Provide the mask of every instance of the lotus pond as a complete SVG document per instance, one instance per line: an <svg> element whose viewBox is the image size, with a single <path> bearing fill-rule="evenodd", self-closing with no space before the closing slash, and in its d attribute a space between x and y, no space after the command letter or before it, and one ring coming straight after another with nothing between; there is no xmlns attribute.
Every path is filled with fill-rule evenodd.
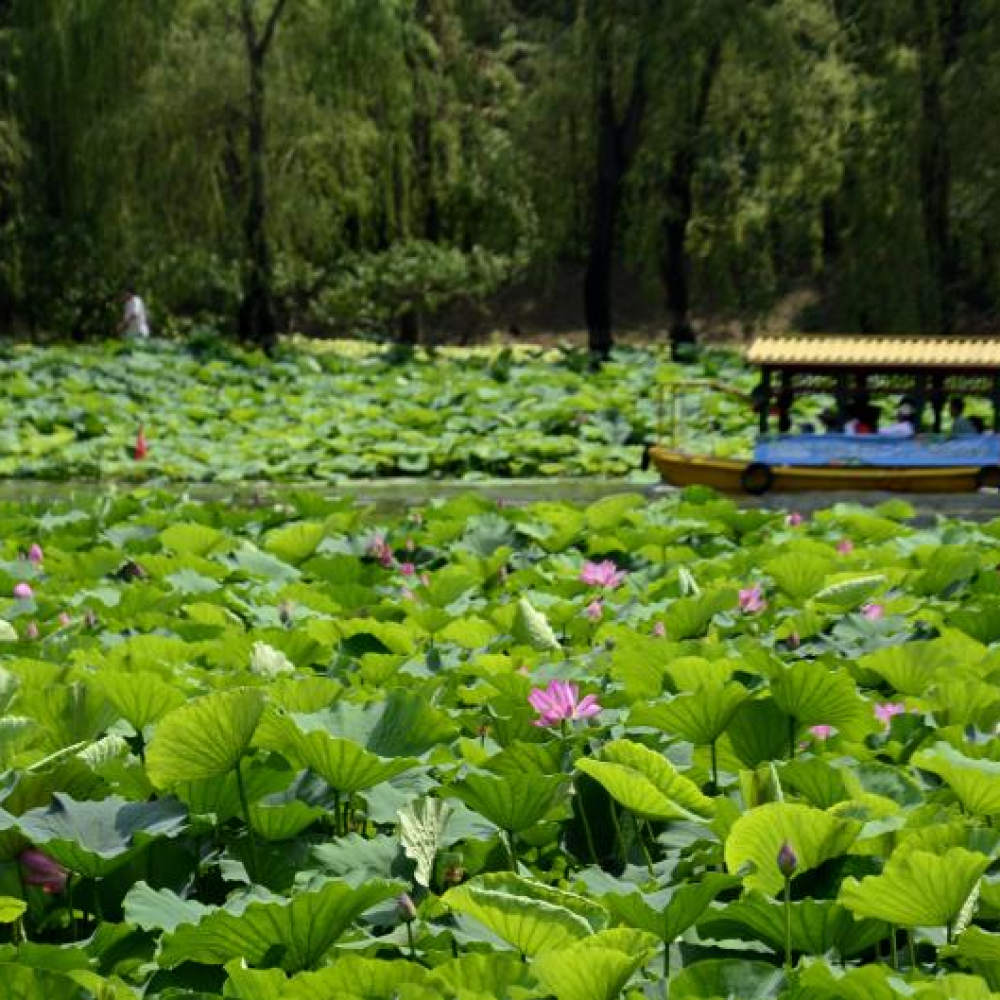
<svg viewBox="0 0 1000 1000"><path fill-rule="evenodd" d="M1000 576L1000 522L912 527L904 502L866 511L844 505L808 517L746 510L697 490L656 504L625 494L583 507L545 502L512 509L471 495L392 516L303 494L280 507L185 503L149 492L83 505L3 505L0 632L0 976L5 996L31 998L238 998L242 1000L605 1000L665 997L990 998L1000 990Z"/></svg>
<svg viewBox="0 0 1000 1000"><path fill-rule="evenodd" d="M209 351L158 340L140 348L122 344L8 347L0 355L0 376L6 389L0 401L0 478L215 481L320 481L399 476L459 477L620 476L638 471L643 447L657 426L657 383L723 373L728 382L750 386L752 378L732 355L708 355L696 365L678 366L657 350L620 350L600 372L590 372L585 354L520 348L420 352L397 364L391 355L364 344L293 342L276 361L218 344ZM725 455L750 449L752 419L749 411L728 397L690 398L683 424L706 447ZM145 444L137 460L138 427L142 426Z"/></svg>

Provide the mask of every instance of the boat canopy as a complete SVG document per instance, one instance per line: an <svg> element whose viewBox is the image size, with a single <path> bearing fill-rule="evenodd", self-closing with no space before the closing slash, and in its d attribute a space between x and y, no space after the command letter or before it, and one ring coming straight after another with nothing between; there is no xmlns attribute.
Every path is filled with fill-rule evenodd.
<svg viewBox="0 0 1000 1000"><path fill-rule="evenodd" d="M779 431L789 431L789 412L796 396L828 393L835 398L841 424L846 421L855 401L872 396L894 394L905 395L912 401L919 426L925 407L931 407L933 431L940 434L945 403L952 396L976 396L989 398L993 406L993 429L1000 432L1000 338L981 336L941 336L794 334L761 335L750 345L748 360L761 369L761 380L754 394L762 433L767 433L771 409L777 409Z"/></svg>

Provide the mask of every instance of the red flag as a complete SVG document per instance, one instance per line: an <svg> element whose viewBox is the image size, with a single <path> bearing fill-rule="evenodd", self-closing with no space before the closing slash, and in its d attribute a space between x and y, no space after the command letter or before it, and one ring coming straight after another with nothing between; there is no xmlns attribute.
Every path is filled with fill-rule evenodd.
<svg viewBox="0 0 1000 1000"><path fill-rule="evenodd" d="M134 456L135 460L141 460L145 458L148 452L148 444L144 432L144 426L140 425L138 431L134 451Z"/></svg>

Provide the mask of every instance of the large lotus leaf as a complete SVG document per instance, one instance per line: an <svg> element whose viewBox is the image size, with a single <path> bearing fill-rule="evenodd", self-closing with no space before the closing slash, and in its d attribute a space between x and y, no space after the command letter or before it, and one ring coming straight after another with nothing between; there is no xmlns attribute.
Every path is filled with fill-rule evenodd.
<svg viewBox="0 0 1000 1000"><path fill-rule="evenodd" d="M697 820L711 817L714 805L712 800L703 795L692 781L679 774L666 757L640 744L625 740L617 740L604 746L601 761L583 757L577 761L577 768L599 782L614 799L639 817L654 820L684 819Z"/></svg>
<svg viewBox="0 0 1000 1000"><path fill-rule="evenodd" d="M842 957L849 958L864 952L889 935L890 929L886 923L878 920L856 921L849 911L833 901L805 899L791 904L790 917L792 947L794 951L810 955L821 956L832 950ZM700 939L730 940L735 939L762 941L780 955L783 951L785 942L785 916L783 904L772 900L757 891L749 891L743 899L730 903L724 908L713 912L697 926Z"/></svg>
<svg viewBox="0 0 1000 1000"><path fill-rule="evenodd" d="M1000 963L1000 934L989 932L978 926L971 926L962 932L954 946L948 952L964 962L991 962Z"/></svg>
<svg viewBox="0 0 1000 1000"><path fill-rule="evenodd" d="M369 879L382 877L389 878L393 876L399 856L399 846L396 838L381 834L369 839L354 833L313 847L310 856L317 870L315 878L324 881L329 877L341 878L353 885L360 884ZM302 879L307 877L304 872L298 877Z"/></svg>
<svg viewBox="0 0 1000 1000"><path fill-rule="evenodd" d="M678 692L694 692L704 688L712 688L724 686L739 666L738 661L723 659L708 660L702 657L690 656L677 656L664 666L664 672ZM659 693L659 687L655 693Z"/></svg>
<svg viewBox="0 0 1000 1000"><path fill-rule="evenodd" d="M265 964L293 972L314 968L339 938L361 914L374 906L398 895L405 888L401 883L382 880L373 880L355 888L343 882L330 882L314 891L299 892L290 900L251 903L239 914L220 909L207 914L196 924L183 924L164 936L159 961L163 967L172 968L185 962L222 965L236 958L243 958L251 967Z"/></svg>
<svg viewBox="0 0 1000 1000"><path fill-rule="evenodd" d="M17 755L38 733L38 726L32 719L21 716L7 715L0 718L0 769L7 769L12 766Z"/></svg>
<svg viewBox="0 0 1000 1000"><path fill-rule="evenodd" d="M322 523L303 521L273 529L264 538L264 549L288 564L299 565L312 555L324 537L325 529Z"/></svg>
<svg viewBox="0 0 1000 1000"><path fill-rule="evenodd" d="M948 624L953 628L961 630L974 639L987 645L1000 641L1000 601L993 599L966 605L948 612Z"/></svg>
<svg viewBox="0 0 1000 1000"><path fill-rule="evenodd" d="M518 602L512 629L513 638L519 643L528 646L540 652L549 652L561 649L560 643L543 613L535 609L527 598L521 598Z"/></svg>
<svg viewBox="0 0 1000 1000"><path fill-rule="evenodd" d="M860 833L861 823L854 820L842 819L807 805L796 803L775 802L759 806L742 815L732 827L725 845L725 860L729 871L737 874L748 861L754 868L744 879L745 886L773 895L784 885L784 879L777 865L778 853L784 843L789 843L797 856L799 873L815 868L827 860L847 853Z"/></svg>
<svg viewBox="0 0 1000 1000"><path fill-rule="evenodd" d="M931 985L916 989L912 1000L997 1000L999 994L991 989L986 980L982 976L952 973L937 978ZM995 973L990 978L995 984L996 978Z"/></svg>
<svg viewBox="0 0 1000 1000"><path fill-rule="evenodd" d="M0 966L0 979L3 983L3 995L6 1000L74 1000L92 1000L95 994L89 989L78 983L68 974L32 968L4 962Z"/></svg>
<svg viewBox="0 0 1000 1000"><path fill-rule="evenodd" d="M168 889L153 889L145 881L138 881L126 894L123 901L123 913L125 921L144 930L161 930L172 931L182 924L193 924L209 913L211 908L193 899L183 899Z"/></svg>
<svg viewBox="0 0 1000 1000"><path fill-rule="evenodd" d="M657 940L654 936L633 929L615 929L601 932L557 951L549 950L537 956L532 963L532 970L545 987L559 1000L615 1000L636 971L649 961Z"/></svg>
<svg viewBox="0 0 1000 1000"><path fill-rule="evenodd" d="M951 924L963 908L990 862L987 856L960 848L953 848L941 855L915 850L899 850L892 855L880 875L866 877L859 882L851 877L842 883L838 901L857 916L884 920L902 926L945 926Z"/></svg>
<svg viewBox="0 0 1000 1000"><path fill-rule="evenodd" d="M913 995L911 986L903 984L898 978L894 981L901 989L895 989L889 978L895 974L888 966L871 964L862 967L843 971L825 962L817 962L798 971L799 991L790 995L796 1000L899 1000Z"/></svg>
<svg viewBox="0 0 1000 1000"><path fill-rule="evenodd" d="M704 635L716 614L736 608L738 596L735 588L726 587L695 596L677 599L667 610L664 616L664 620L667 633L672 639L681 640L696 638Z"/></svg>
<svg viewBox="0 0 1000 1000"><path fill-rule="evenodd" d="M942 670L949 674L957 661L946 645L932 642L910 642L877 650L862 656L857 663L862 671L869 671L882 678L901 694L916 696L924 694L932 685Z"/></svg>
<svg viewBox="0 0 1000 1000"><path fill-rule="evenodd" d="M779 709L794 719L800 727L818 724L832 725L847 736L863 736L872 726L871 710L859 696L855 683L846 671L833 672L820 662L802 660L788 667L771 680L771 694Z"/></svg>
<svg viewBox="0 0 1000 1000"><path fill-rule="evenodd" d="M837 574L831 582L816 593L814 598L816 602L835 606L843 610L855 609L865 602L870 600L888 581L884 574L851 574Z"/></svg>
<svg viewBox="0 0 1000 1000"><path fill-rule="evenodd" d="M930 749L917 754L912 761L917 767L938 775L949 786L966 810L978 816L990 816L1000 813L1000 762L976 759L967 757L949 744L939 741Z"/></svg>
<svg viewBox="0 0 1000 1000"><path fill-rule="evenodd" d="M454 991L465 1000L493 1000L498 997L518 995L511 991L519 988L527 990L533 981L527 965L520 957L508 952L495 952L487 954L468 953L433 967L429 982L447 995Z"/></svg>
<svg viewBox="0 0 1000 1000"><path fill-rule="evenodd" d="M696 881L670 887L648 895L637 892L622 894L615 892L605 894L601 899L617 920L631 927L647 931L666 943L674 941L698 920L719 893L740 884L736 876L709 872Z"/></svg>
<svg viewBox="0 0 1000 1000"><path fill-rule="evenodd" d="M970 548L951 545L936 545L929 549L927 567L913 583L913 588L916 593L923 595L944 595L958 584L966 582L976 575L981 565L981 559L978 553Z"/></svg>
<svg viewBox="0 0 1000 1000"><path fill-rule="evenodd" d="M468 806L503 830L514 833L521 832L541 821L561 802L565 802L569 779L559 775L545 775L529 772L499 776L473 772L444 789L443 794L461 799Z"/></svg>
<svg viewBox="0 0 1000 1000"><path fill-rule="evenodd" d="M634 706L629 715L629 726L652 726L671 736L678 736L696 745L707 745L716 741L726 729L740 704L750 696L741 684L733 683L726 685L706 685L689 694L679 695L666 704L649 705L641 703Z"/></svg>
<svg viewBox="0 0 1000 1000"><path fill-rule="evenodd" d="M51 807L29 810L16 821L21 831L32 842L45 845L45 852L79 875L100 878L125 861L132 852L141 848L143 841L162 836L175 837L186 825L187 811L180 802L168 799L151 802L131 802L116 796L98 801L79 802L63 794L55 793Z"/></svg>
<svg viewBox="0 0 1000 1000"><path fill-rule="evenodd" d="M371 787L398 775L418 764L414 758L400 758L387 760L367 751L353 740L333 736L323 729L303 732L292 717L269 714L261 726L257 740L258 745L276 751L298 766L313 770L338 792L349 795Z"/></svg>
<svg viewBox="0 0 1000 1000"><path fill-rule="evenodd" d="M185 697L177 688L166 683L157 674L149 672L131 672L104 670L96 676L95 682L105 696L114 706L120 714L137 732L141 733L146 727L185 703Z"/></svg>
<svg viewBox="0 0 1000 1000"><path fill-rule="evenodd" d="M782 765L779 772L782 785L794 789L812 805L822 809L827 809L861 792L860 786L851 773L823 758L815 757L793 759Z"/></svg>
<svg viewBox="0 0 1000 1000"><path fill-rule="evenodd" d="M784 977L782 971L767 963L725 958L698 962L684 969L671 981L670 990L671 1000L745 1000L752 1000L777 996Z"/></svg>
<svg viewBox="0 0 1000 1000"><path fill-rule="evenodd" d="M817 593L823 586L833 564L829 557L812 552L792 551L777 557L764 564L764 571L770 575L782 591L795 601L803 601Z"/></svg>
<svg viewBox="0 0 1000 1000"><path fill-rule="evenodd" d="M756 768L762 764L779 759L788 752L790 719L777 705L772 697L746 700L737 707L727 731L727 737L740 761L749 768Z"/></svg>
<svg viewBox="0 0 1000 1000"><path fill-rule="evenodd" d="M416 882L425 887L430 886L437 854L442 844L442 837L449 818L453 811L452 807L441 799L425 797L414 801L399 811L399 837L404 852L416 865L414 876Z"/></svg>
<svg viewBox="0 0 1000 1000"><path fill-rule="evenodd" d="M1000 693L995 684L976 679L946 681L940 680L925 694L925 701L932 708L934 719L938 726L945 727L955 725L972 725L985 732L993 731L1000 720Z"/></svg>
<svg viewBox="0 0 1000 1000"><path fill-rule="evenodd" d="M369 751L383 757L420 756L438 745L450 742L458 733L457 727L447 714L431 705L427 696L418 691L396 688L384 700L364 705L342 701L326 711L295 717L302 731L324 730L332 735L353 740Z"/></svg>
<svg viewBox="0 0 1000 1000"><path fill-rule="evenodd" d="M165 528L160 535L160 540L164 549L182 554L205 556L215 549L220 548L225 538L224 533L218 529L195 523L178 523Z"/></svg>
<svg viewBox="0 0 1000 1000"><path fill-rule="evenodd" d="M298 800L294 800L274 805L255 803L250 808L250 825L253 831L268 841L280 842L293 839L318 820L329 815L327 810Z"/></svg>
<svg viewBox="0 0 1000 1000"><path fill-rule="evenodd" d="M590 935L606 923L607 914L601 907L582 896L545 886L511 874L499 873L483 876L450 890L442 898L442 902L451 910L474 918L525 956L533 956L552 949L561 949Z"/></svg>
<svg viewBox="0 0 1000 1000"><path fill-rule="evenodd" d="M401 995L400 988L407 984L421 984L427 982L429 975L426 969L416 963L363 957L349 954L341 957L331 965L314 972L302 972L289 979L279 970L248 970L235 961L226 966L230 983L236 990L240 1000L342 1000L349 997L353 1000L383 1000Z"/></svg>
<svg viewBox="0 0 1000 1000"><path fill-rule="evenodd" d="M146 754L147 773L154 786L164 788L183 782L217 777L235 769L249 747L263 710L263 696L259 690L240 688L206 695L165 715L158 724Z"/></svg>

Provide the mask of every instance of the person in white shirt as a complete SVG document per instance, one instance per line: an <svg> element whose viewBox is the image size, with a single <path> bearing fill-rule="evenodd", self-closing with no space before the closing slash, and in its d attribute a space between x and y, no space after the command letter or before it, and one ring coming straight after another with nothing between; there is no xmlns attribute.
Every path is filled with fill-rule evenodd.
<svg viewBox="0 0 1000 1000"><path fill-rule="evenodd" d="M123 315L118 327L118 333L128 339L149 339L150 332L145 304L133 288L128 287L122 292Z"/></svg>
<svg viewBox="0 0 1000 1000"><path fill-rule="evenodd" d="M900 403L896 413L896 421L882 429L879 433L885 436L900 437L911 437L916 433L915 418L915 409L909 400L904 399Z"/></svg>

